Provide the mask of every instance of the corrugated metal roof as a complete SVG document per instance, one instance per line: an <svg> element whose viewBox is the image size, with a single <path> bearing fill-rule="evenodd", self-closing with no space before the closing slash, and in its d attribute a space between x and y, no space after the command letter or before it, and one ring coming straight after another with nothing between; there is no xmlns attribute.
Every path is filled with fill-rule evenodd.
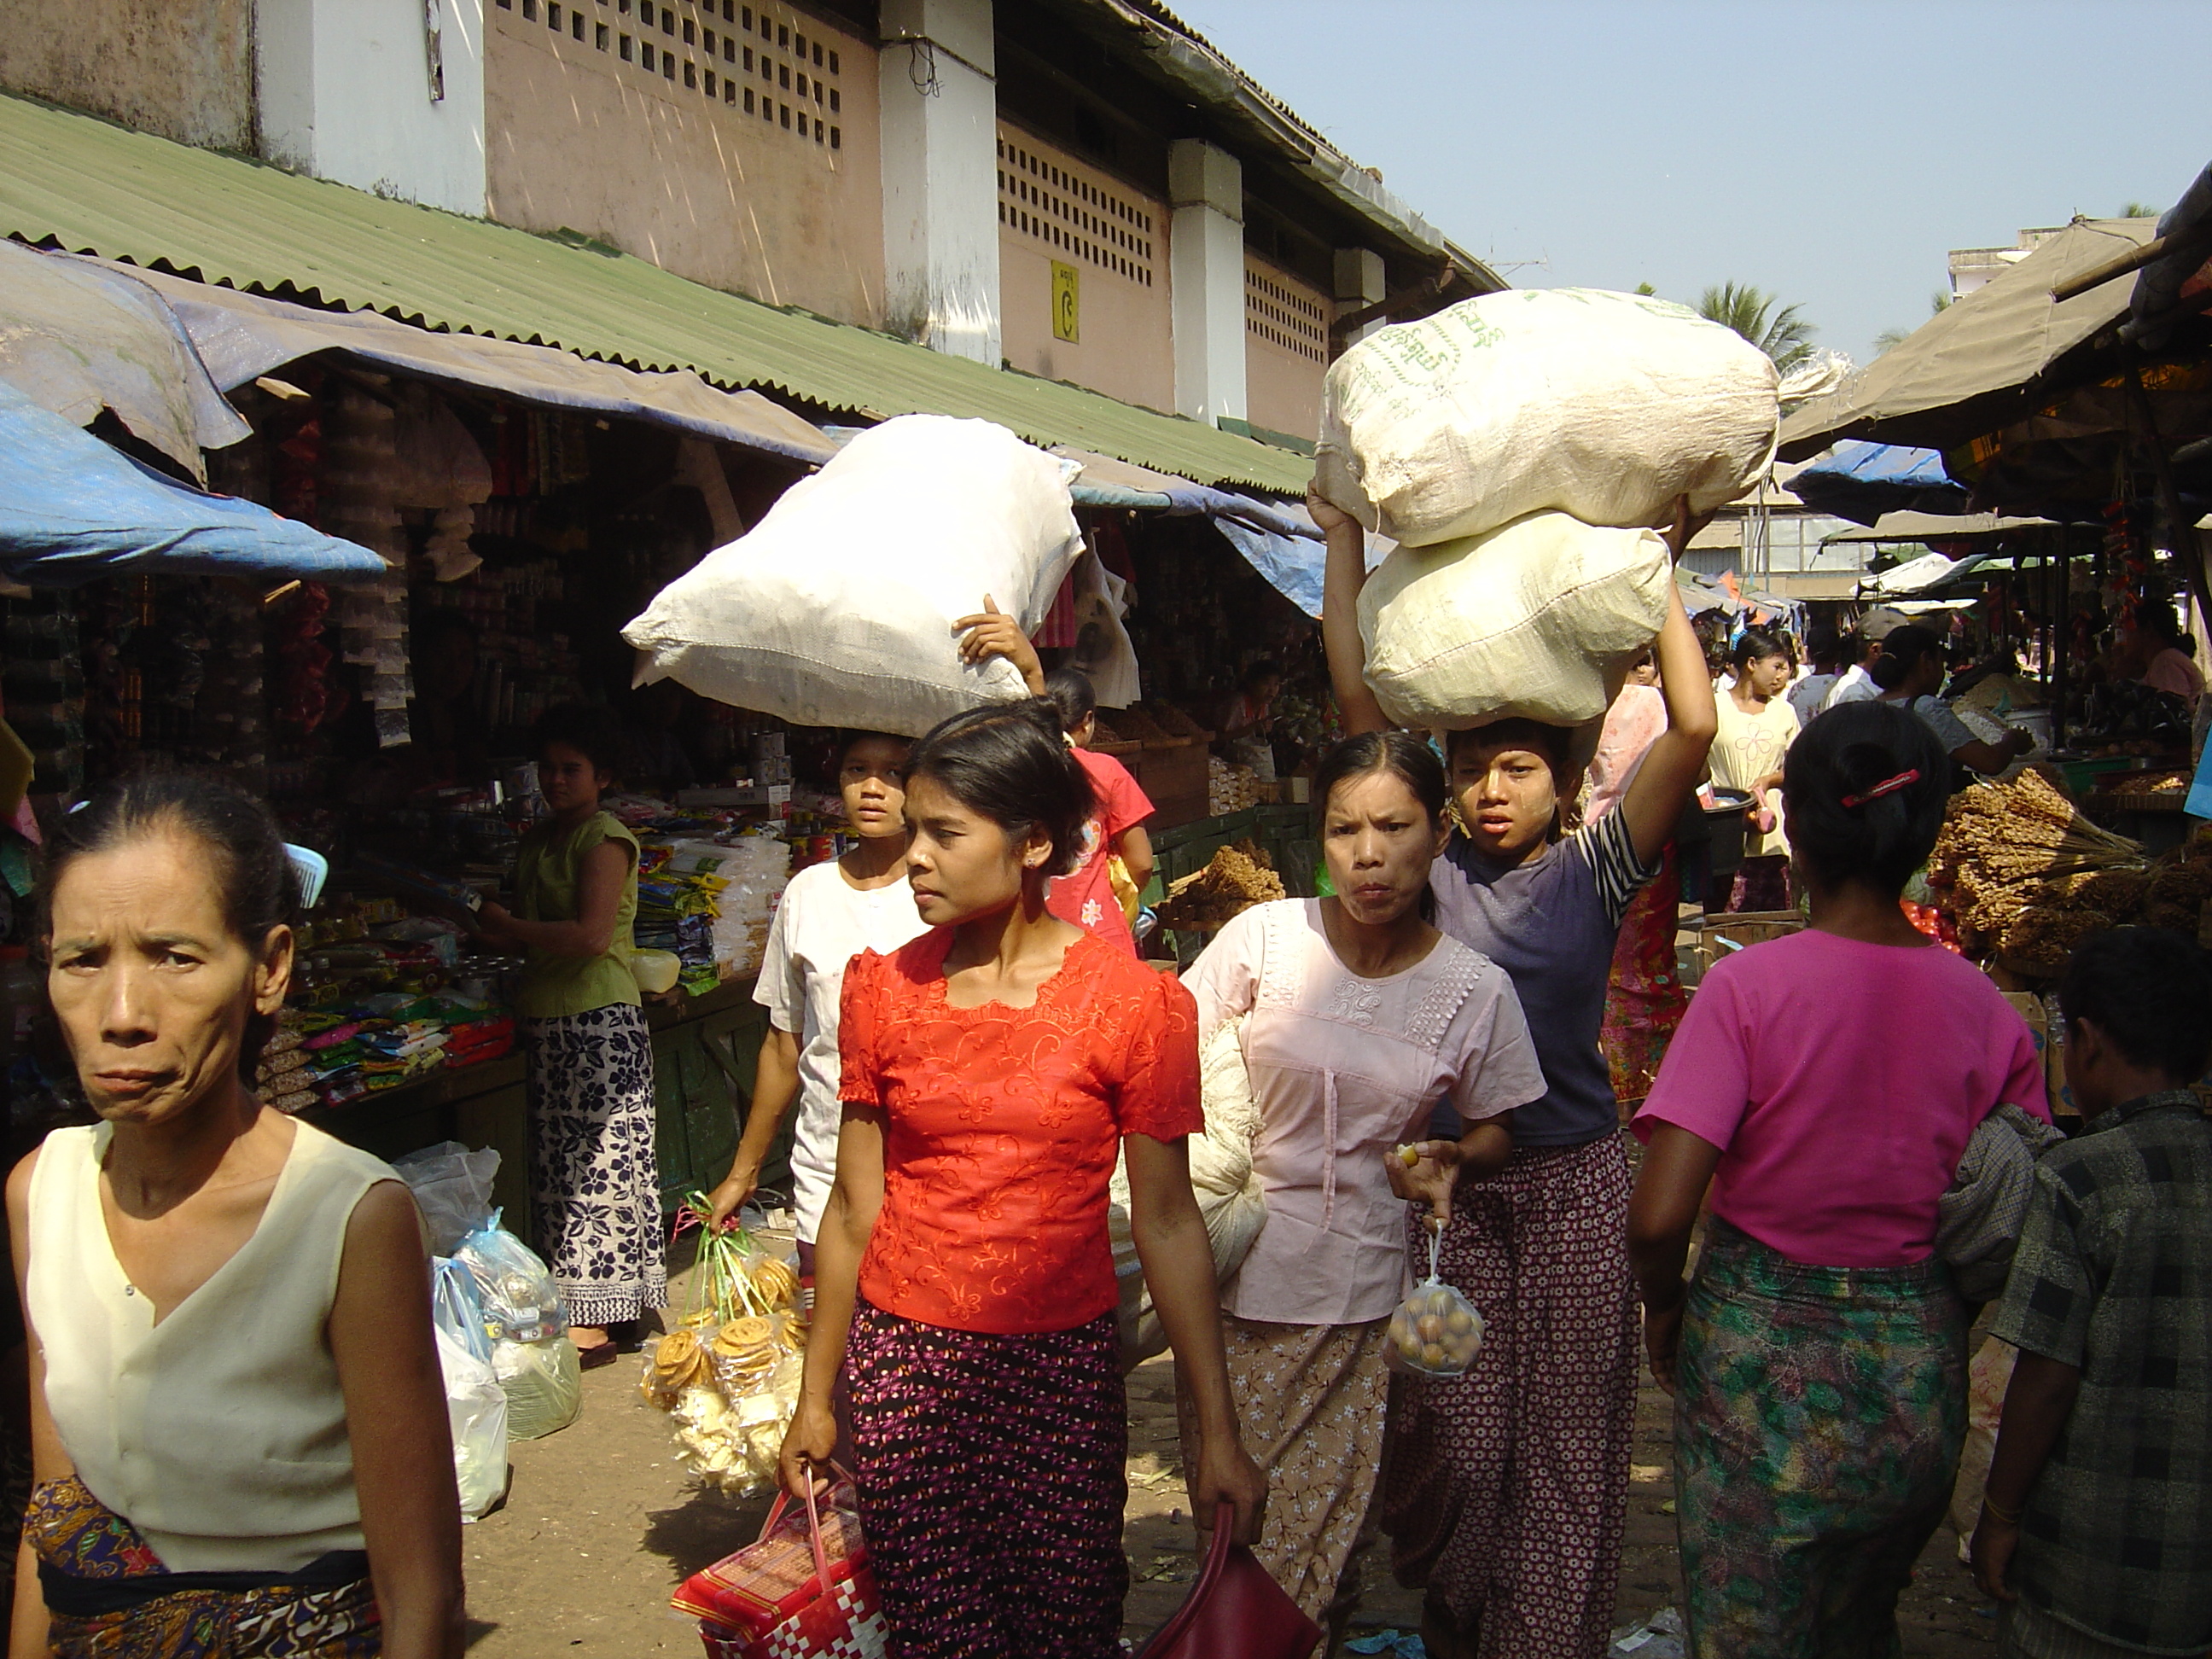
<svg viewBox="0 0 2212 1659"><path fill-rule="evenodd" d="M1267 445L1078 388L957 359L883 335L710 289L610 249L468 219L173 143L33 100L0 96L0 232L267 293L289 289L326 304L376 310L426 327L497 335L647 369L690 368L723 387L758 389L875 417L922 411L992 419L1039 444L1066 443L1190 478L1301 495L1311 462Z"/></svg>

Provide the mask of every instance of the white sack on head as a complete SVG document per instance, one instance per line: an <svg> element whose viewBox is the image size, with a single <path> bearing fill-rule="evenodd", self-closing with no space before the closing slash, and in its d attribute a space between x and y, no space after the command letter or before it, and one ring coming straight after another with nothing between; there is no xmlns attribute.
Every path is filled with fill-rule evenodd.
<svg viewBox="0 0 2212 1659"><path fill-rule="evenodd" d="M1778 430L1778 375L1771 360L1733 331L1666 301L1593 289L1510 290L1480 296L1416 322L1384 328L1343 352L1328 373L1316 469L1324 495L1368 526L1407 544L1425 545L1482 533L1534 512L1564 512L1596 526L1667 525L1680 495L1701 514L1736 498L1771 464Z"/></svg>
<svg viewBox="0 0 2212 1659"><path fill-rule="evenodd" d="M1532 515L1484 536L1428 547L1398 546L1368 580L1359 597L1358 623L1367 650L1366 678L1389 718L1402 726L1462 730L1515 716L1571 727L1601 719L1632 659L1652 642L1667 617L1673 564L1665 539L1650 529L1597 528L1555 512Z"/></svg>
<svg viewBox="0 0 2212 1659"><path fill-rule="evenodd" d="M791 487L748 535L714 551L660 592L623 635L652 658L640 682L670 677L706 697L806 725L857 727L918 736L942 720L986 702L1016 700L1028 695L1018 671L1000 659L972 668L959 662L952 622L980 610L987 593L1028 633L1037 629L1082 545L1069 495L1066 464L989 422L914 414L857 434L817 474Z"/></svg>

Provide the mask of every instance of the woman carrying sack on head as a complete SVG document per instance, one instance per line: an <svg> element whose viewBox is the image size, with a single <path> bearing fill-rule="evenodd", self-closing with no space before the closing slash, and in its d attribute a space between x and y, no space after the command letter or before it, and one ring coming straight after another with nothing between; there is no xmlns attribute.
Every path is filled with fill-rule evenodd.
<svg viewBox="0 0 2212 1659"><path fill-rule="evenodd" d="M2027 1025L1981 972L1913 929L1898 901L1943 827L1950 762L1923 724L1882 702L1857 702L1821 714L1790 750L1783 788L1799 869L1810 896L1811 927L1717 962L1702 982L1634 1127L1648 1142L1628 1224L1653 1374L1674 1397L1675 1481L1690 1651L1700 1659L1897 1652L1896 1601L1948 1504L1967 1420L1966 1309L1936 1250L1940 1206L1977 1127L2002 1102L2047 1121L2041 1064ZM1712 1210L1692 1281L1681 1280L1692 1233L1710 1188Z"/></svg>
<svg viewBox="0 0 2212 1659"><path fill-rule="evenodd" d="M154 773L106 788L49 831L40 896L49 991L96 1125L57 1130L13 1171L7 1188L14 1259L28 1327L33 1486L19 1558L10 1650L72 1659L193 1659L283 1654L309 1659L459 1659L464 1645L459 1497L419 1217L407 1189L387 1165L260 1103L250 1083L289 989L299 897L287 850L265 807L220 781Z"/></svg>
<svg viewBox="0 0 2212 1659"><path fill-rule="evenodd" d="M713 1224L720 1227L753 1196L764 1163L795 1097L799 1104L790 1156L800 1273L813 1276L816 1239L834 1180L840 1121L839 1006L846 966L861 951L891 951L926 930L906 884L907 827L902 771L911 747L909 738L860 732L846 738L838 757L840 795L857 844L836 860L812 866L791 878L776 908L754 997L769 1012L770 1030L761 1048L755 1088L729 1173L709 1195Z"/></svg>
<svg viewBox="0 0 2212 1659"><path fill-rule="evenodd" d="M1239 1038L1261 1112L1253 1160L1264 1189L1267 1223L1220 1299L1237 1418L1269 1475L1272 1500L1257 1555L1310 1618L1341 1627L1358 1598L1358 1573L1347 1570L1369 1513L1384 1443L1386 1326L1405 1291L1407 1195L1429 1197L1438 1218L1449 1214L1452 1170L1471 1182L1494 1173L1510 1156L1512 1109L1540 1098L1546 1088L1517 1000L1504 972L1427 921L1429 870L1448 834L1444 769L1425 742L1395 731L1348 738L1326 755L1315 780L1316 818L1335 896L1255 905L1224 927L1188 975L1202 1033L1242 1016ZM1401 1143L1424 1142L1438 1103L1449 1106L1459 1137L1427 1142L1410 1172L1396 1155ZM1197 1453L1194 1414L1182 1398L1187 1460Z"/></svg>
<svg viewBox="0 0 2212 1659"><path fill-rule="evenodd" d="M1451 1382L1395 1377L1380 1509L1401 1583L1427 1589L1422 1639L1436 1659L1601 1656L1607 1642L1622 1548L1636 1389L1636 1301L1625 1247L1629 1170L1600 1030L1622 916L1638 889L1650 878L1705 766L1717 719L1702 648L1678 596L1670 590L1668 616L1656 645L1668 720L1615 809L1573 835L1564 834L1561 805L1573 798L1566 730L1516 719L1449 735L1448 772L1460 824L1430 870L1439 929L1498 963L1514 982L1547 1085L1544 1097L1515 1111L1512 1153L1497 1176L1460 1182L1443 1242L1442 1273L1486 1319L1486 1340L1472 1372ZM1381 731L1389 725L1366 681L1356 608L1365 571L1358 522L1311 491L1307 505L1328 541L1324 634L1340 712L1348 730ZM1693 527L1680 507L1670 540L1678 557Z"/></svg>
<svg viewBox="0 0 2212 1659"><path fill-rule="evenodd" d="M617 1351L609 1327L634 1328L646 1310L666 1306L652 1051L632 964L639 844L629 829L599 804L613 783L623 738L618 722L606 709L571 704L548 711L536 731L539 788L551 815L524 836L516 856L514 910L487 902L476 918L488 939L526 953L520 996L529 1095L527 1141L535 1240L553 1275L570 1322L569 1335L587 1368L612 1361Z"/></svg>
<svg viewBox="0 0 2212 1659"><path fill-rule="evenodd" d="M863 951L848 969L842 998L842 1115L836 1182L817 1241L817 1298L799 1407L782 1449L782 1481L794 1495L816 1485L837 1438L830 1397L842 1368L850 1405L856 1486L884 1613L901 1659L1109 1659L1117 1653L1127 1572L1121 1546L1127 1426L1106 1210L1117 1150L1127 1158L1133 1229L1153 1298L1196 1403L1200 1450L1187 1471L1194 1516L1207 1521L1227 1501L1240 1539L1257 1534L1266 1482L1239 1443L1220 1344L1212 1254L1188 1180L1184 1138L1201 1129L1194 1010L1181 986L1049 911L1046 884L1069 867L1094 799L1048 702L980 708L945 722L918 743L905 770L909 882L927 933L889 956Z"/></svg>

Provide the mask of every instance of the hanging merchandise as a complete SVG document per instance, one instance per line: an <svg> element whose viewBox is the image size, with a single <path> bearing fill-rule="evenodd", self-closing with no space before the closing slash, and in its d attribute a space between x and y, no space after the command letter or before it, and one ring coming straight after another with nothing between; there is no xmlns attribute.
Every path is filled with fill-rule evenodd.
<svg viewBox="0 0 2212 1659"><path fill-rule="evenodd" d="M406 539L399 512L402 477L398 449L398 413L389 403L350 387L332 398L325 417L319 526L377 552L387 560L387 573L377 581L340 590L337 611L343 660L368 669L367 689L379 748L397 747L411 740L407 705L413 694L407 649Z"/></svg>

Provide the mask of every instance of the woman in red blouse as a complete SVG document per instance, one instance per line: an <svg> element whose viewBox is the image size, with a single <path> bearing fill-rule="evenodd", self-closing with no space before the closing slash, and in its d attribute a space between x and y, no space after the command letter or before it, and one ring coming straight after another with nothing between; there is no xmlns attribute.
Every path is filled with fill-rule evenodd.
<svg viewBox="0 0 2212 1659"><path fill-rule="evenodd" d="M1256 1536L1266 1480L1240 1444L1225 1372L1211 1253L1188 1181L1184 1138L1200 1130L1194 1005L1180 984L1048 912L1047 886L1076 856L1094 799L1047 702L979 708L945 722L921 741L908 762L908 877L927 933L890 956L862 951L848 969L842 1000L842 1118L836 1179L817 1240L817 1302L801 1398L781 1455L783 1483L797 1493L836 1444L831 1387L846 1367L860 1504L894 1651L903 1659L1105 1659L1116 1654L1127 1571L1121 1547L1127 1435L1106 1194L1118 1151L1126 1147L1133 1231L1151 1289L1198 1410L1201 1450L1188 1480L1194 1515L1203 1523L1231 1502L1239 1540Z"/></svg>

